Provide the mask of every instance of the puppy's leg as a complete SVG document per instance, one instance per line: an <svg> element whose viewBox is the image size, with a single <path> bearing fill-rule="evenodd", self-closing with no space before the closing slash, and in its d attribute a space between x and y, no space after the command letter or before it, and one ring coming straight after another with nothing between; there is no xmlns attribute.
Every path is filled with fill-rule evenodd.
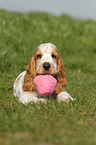
<svg viewBox="0 0 96 145"><path fill-rule="evenodd" d="M32 102L37 103L42 102L46 102L46 99L38 98L38 96L37 92L33 91L35 92L25 92L21 93L19 98L19 102L23 102L22 103L27 105L28 103Z"/></svg>
<svg viewBox="0 0 96 145"><path fill-rule="evenodd" d="M70 98L73 102L75 100L65 91L62 92L57 95L57 100L60 101L69 102Z"/></svg>

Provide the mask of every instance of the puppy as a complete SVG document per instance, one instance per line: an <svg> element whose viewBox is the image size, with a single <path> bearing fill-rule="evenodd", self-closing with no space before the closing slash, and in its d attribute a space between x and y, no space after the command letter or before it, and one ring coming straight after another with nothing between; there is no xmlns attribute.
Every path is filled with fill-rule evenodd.
<svg viewBox="0 0 96 145"><path fill-rule="evenodd" d="M57 85L54 92L51 96L51 97L55 99L57 98L58 101L69 101L69 97L72 101L74 99L65 91L64 91L66 87L66 78L65 71L62 58L61 57L60 53L56 46L50 43L46 43L39 45L35 50L32 57L31 58L27 67L26 71L23 72L19 75L15 81L14 86L14 96L18 97L20 102L21 102L24 104L26 104L30 102L44 102L47 100L45 99L37 93L36 88L33 81L36 76L38 75L42 75L49 74L53 76L53 77L57 79Z"/></svg>

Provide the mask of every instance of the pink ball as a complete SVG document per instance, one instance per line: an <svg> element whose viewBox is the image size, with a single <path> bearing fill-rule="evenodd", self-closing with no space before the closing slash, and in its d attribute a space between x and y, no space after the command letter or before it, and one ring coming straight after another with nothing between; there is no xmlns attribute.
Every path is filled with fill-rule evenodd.
<svg viewBox="0 0 96 145"><path fill-rule="evenodd" d="M49 75L39 75L34 78L34 83L36 87L38 94L42 96L47 96L48 94L48 96L52 94L54 91L57 84L57 81L53 76Z"/></svg>

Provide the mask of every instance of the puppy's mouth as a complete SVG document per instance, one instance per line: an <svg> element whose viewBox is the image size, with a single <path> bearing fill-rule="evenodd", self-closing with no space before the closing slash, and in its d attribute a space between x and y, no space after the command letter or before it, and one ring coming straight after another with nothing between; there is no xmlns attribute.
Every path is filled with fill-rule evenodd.
<svg viewBox="0 0 96 145"><path fill-rule="evenodd" d="M37 75L49 75L56 76L57 74L58 73L53 73L46 71L45 71L41 73L37 73Z"/></svg>
<svg viewBox="0 0 96 145"><path fill-rule="evenodd" d="M45 71L41 73L37 73L37 75L46 75L50 74L51 76L51 73L47 71Z"/></svg>

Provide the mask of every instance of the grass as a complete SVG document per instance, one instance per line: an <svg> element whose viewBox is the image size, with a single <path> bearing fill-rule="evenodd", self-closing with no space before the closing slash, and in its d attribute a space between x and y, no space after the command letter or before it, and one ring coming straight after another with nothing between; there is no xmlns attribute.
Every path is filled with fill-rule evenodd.
<svg viewBox="0 0 96 145"><path fill-rule="evenodd" d="M31 145L79 145L95 145L96 143L96 36L96 22L91 20L83 21L75 19L65 15L62 15L58 17L53 16L49 14L41 13L26 13L24 14L8 12L0 10L0 77L0 140L0 144L7 145L15 145L19 144L22 145L26 144ZM19 100L13 96L13 84L18 74L25 70L26 67L34 49L40 44L46 42L50 42L56 45L60 51L64 62L66 72L67 80L67 90L71 96L77 98L75 102L70 102L67 104L63 102L59 104L57 101L51 100L46 104L29 104L25 106L17 101Z"/></svg>

